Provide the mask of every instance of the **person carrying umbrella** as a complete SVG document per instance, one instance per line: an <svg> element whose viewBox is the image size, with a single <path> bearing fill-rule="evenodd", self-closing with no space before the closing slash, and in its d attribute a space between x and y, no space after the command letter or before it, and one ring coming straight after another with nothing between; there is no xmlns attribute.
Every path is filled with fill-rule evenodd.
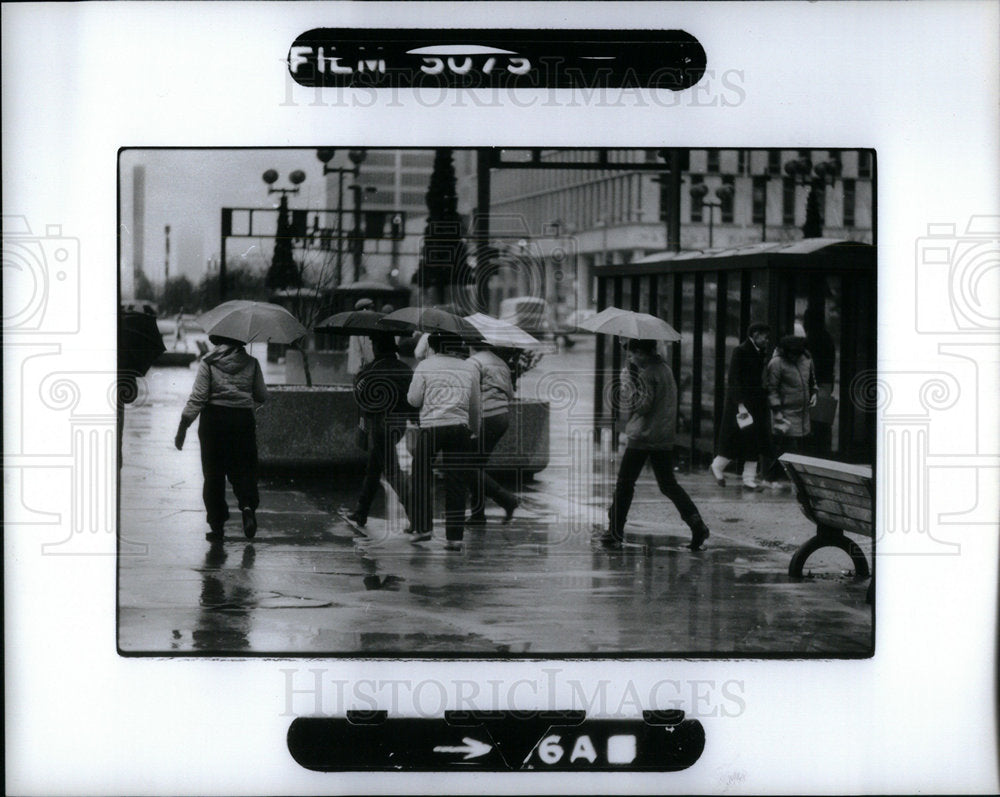
<svg viewBox="0 0 1000 797"><path fill-rule="evenodd" d="M406 400L413 373L412 369L398 358L395 337L390 333L381 332L370 335L374 359L363 367L354 380L354 395L369 434L368 457L364 479L354 508L345 515L349 521L364 528L383 473L395 492L412 525L412 507L409 486L400 469L396 447L406 430L407 420L416 420L416 413Z"/></svg>
<svg viewBox="0 0 1000 797"><path fill-rule="evenodd" d="M433 353L417 365L407 395L408 402L420 411L420 430L414 455L412 487L413 515L413 542L431 539L433 526L433 484L432 459L436 453L441 452L446 494L445 505L446 550L461 551L464 528L466 492L470 489L473 478L468 469L470 455L473 451L472 431L480 428L480 380L478 368L461 358L462 340L458 335L435 331L429 337L429 347Z"/></svg>
<svg viewBox="0 0 1000 797"><path fill-rule="evenodd" d="M200 414L198 432L204 481L203 498L210 531L205 538L211 541L221 541L224 535L223 526L229 515L225 492L225 482L227 478L232 485L242 516L244 534L249 540L255 536L257 526L255 512L260 503L257 482L257 449L254 411L256 406L264 403L268 397L260 363L246 352L241 341L212 334L209 339L217 347L202 359L189 399L183 411L175 439L176 449L182 450L188 428Z"/></svg>
<svg viewBox="0 0 1000 797"><path fill-rule="evenodd" d="M196 321L208 333L210 342L217 347L202 359L188 402L183 411L175 438L176 449L182 449L188 427L200 416L198 432L204 481L203 496L210 531L205 537L214 543L222 541L224 524L229 516L225 493L226 478L232 484L242 516L244 534L249 540L255 536L257 528L255 511L259 505L257 478L257 448L254 409L268 398L260 363L243 349L244 345L253 342L292 343L307 334L307 330L284 308L275 304L232 299L203 314Z"/></svg>
<svg viewBox="0 0 1000 797"><path fill-rule="evenodd" d="M468 361L477 367L479 373L481 400L481 422L478 435L477 455L475 459L476 471L472 484L470 515L466 522L475 525L485 524L485 498L489 497L505 510L504 524L509 522L518 504L517 497L494 480L486 471L492 452L509 427L509 404L513 396L513 389L510 368L495 352L493 346L485 342L476 342L471 345L475 352Z"/></svg>
<svg viewBox="0 0 1000 797"><path fill-rule="evenodd" d="M635 368L623 370L623 400L629 417L626 426L627 446L620 465L609 515L609 526L601 541L605 548L616 548L622 545L626 520L633 497L635 484L646 461L650 461L660 491L671 500L693 534L688 548L698 550L711 533L687 492L678 484L674 475L673 449L677 414L677 389L671 369L656 351L657 341L653 339L630 339L627 345L629 364Z"/></svg>

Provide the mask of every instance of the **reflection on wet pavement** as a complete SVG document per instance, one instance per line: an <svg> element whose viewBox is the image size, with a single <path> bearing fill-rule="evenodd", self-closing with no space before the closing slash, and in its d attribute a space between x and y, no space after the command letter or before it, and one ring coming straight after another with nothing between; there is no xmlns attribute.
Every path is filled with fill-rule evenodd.
<svg viewBox="0 0 1000 797"><path fill-rule="evenodd" d="M400 529L387 526L384 499L377 500L364 537L357 536L336 512L354 499L358 473L275 473L262 478L258 533L252 544L244 539L235 511L222 544L206 543L197 442L176 453L170 444L186 383L159 386L178 395L137 410L127 419L121 497L121 537L146 545L145 554L119 557L119 646L124 653L249 655L272 654L418 656L535 656L580 654L592 656L865 656L872 652L872 608L865 603L867 582L855 582L839 552L809 561L815 576L794 582L786 574L791 551L813 532L786 491L745 495L739 490L722 491L707 479L679 474L713 531L706 549L693 553L685 547L690 535L648 477L640 480L624 549L610 552L592 546L590 523L603 520L600 500L587 507L567 499L566 485L547 472L525 490L530 499L509 525L501 526L495 507L485 528L467 529L462 552L445 551L439 505L433 540L413 545Z"/></svg>

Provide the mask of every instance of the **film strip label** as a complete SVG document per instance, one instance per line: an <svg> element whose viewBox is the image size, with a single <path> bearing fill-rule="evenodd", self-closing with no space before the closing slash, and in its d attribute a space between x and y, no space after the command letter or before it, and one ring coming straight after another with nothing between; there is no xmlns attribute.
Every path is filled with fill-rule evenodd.
<svg viewBox="0 0 1000 797"><path fill-rule="evenodd" d="M300 34L290 46L287 62L292 79L301 85L313 87L474 88L646 88L679 91L693 87L703 78L707 63L706 51L694 36L682 30L442 29L316 28Z"/></svg>
<svg viewBox="0 0 1000 797"><path fill-rule="evenodd" d="M684 711L644 712L643 719L587 719L584 711L562 712L445 712L443 719L389 718L386 712L350 713L345 717L298 717L292 722L286 739L293 759L306 769L328 772L349 771L451 770L518 771L681 771L696 763L705 748L705 730L699 721L684 718Z"/></svg>

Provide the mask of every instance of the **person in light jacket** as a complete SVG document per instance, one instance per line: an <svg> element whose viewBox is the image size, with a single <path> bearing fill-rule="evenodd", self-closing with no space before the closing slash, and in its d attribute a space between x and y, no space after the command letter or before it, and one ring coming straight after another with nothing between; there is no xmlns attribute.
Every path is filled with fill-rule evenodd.
<svg viewBox="0 0 1000 797"><path fill-rule="evenodd" d="M677 388L671 369L656 351L656 340L631 340L628 344L629 368L623 372L623 400L629 416L626 426L627 446L621 461L609 515L608 529L600 540L607 549L621 547L625 523L634 493L635 484L646 461L650 461L660 491L671 500L693 534L688 547L697 551L709 536L709 530L690 497L675 479L673 455L677 413Z"/></svg>
<svg viewBox="0 0 1000 797"><path fill-rule="evenodd" d="M257 478L258 457L254 409L265 402L268 396L259 362L247 353L240 341L213 335L209 340L217 347L202 359L189 399L183 411L175 438L176 449L182 449L188 427L200 416L198 432L203 476L203 499L210 531L205 538L213 542L221 542L224 536L224 523L230 516L225 493L226 478L231 482L242 516L244 534L249 540L255 536L257 528L255 512L259 505Z"/></svg>
<svg viewBox="0 0 1000 797"><path fill-rule="evenodd" d="M485 524L485 497L489 497L505 510L504 523L509 522L518 504L517 497L494 480L486 471L492 451L509 428L509 405L514 393L510 369L487 343L475 345L476 351L468 360L478 368L480 379L482 420L479 431L476 464L476 477L473 482L470 515L466 522L473 525Z"/></svg>
<svg viewBox="0 0 1000 797"><path fill-rule="evenodd" d="M433 481L432 460L436 453L441 453L446 495L445 506L446 550L461 551L464 529L466 497L473 478L469 465L474 454L473 431L480 429L480 376L477 367L462 358L461 338L434 332L427 340L432 353L417 365L407 395L410 405L419 409L420 428L413 459L412 495L413 511L411 518L413 529L411 543L431 539L433 528Z"/></svg>
<svg viewBox="0 0 1000 797"><path fill-rule="evenodd" d="M781 453L800 451L802 440L810 434L810 408L817 403L818 390L813 361L806 349L804 337L790 335L781 338L774 355L768 364L766 372L766 386L775 438Z"/></svg>

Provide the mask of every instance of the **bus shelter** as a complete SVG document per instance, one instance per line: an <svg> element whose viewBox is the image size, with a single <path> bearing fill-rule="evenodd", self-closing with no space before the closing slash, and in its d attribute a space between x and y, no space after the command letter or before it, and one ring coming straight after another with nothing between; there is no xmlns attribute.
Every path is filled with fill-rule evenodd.
<svg viewBox="0 0 1000 797"><path fill-rule="evenodd" d="M596 267L598 310L611 306L654 314L668 321L683 337L679 343L669 345L667 357L678 383L678 453L690 463L703 463L712 456L723 403L728 362L736 346L745 338L748 325L757 320L770 324L773 341L792 333L806 336L820 380L832 400L824 402L830 424L816 424L808 453L841 461L871 463L874 459L875 416L870 402L863 402L866 381L876 368L876 250L874 245L838 239L815 238L781 243L758 243L729 249L654 253L629 263ZM623 361L622 347L611 336L598 336L595 369L595 407L597 423L616 422L618 409L611 400Z"/></svg>

